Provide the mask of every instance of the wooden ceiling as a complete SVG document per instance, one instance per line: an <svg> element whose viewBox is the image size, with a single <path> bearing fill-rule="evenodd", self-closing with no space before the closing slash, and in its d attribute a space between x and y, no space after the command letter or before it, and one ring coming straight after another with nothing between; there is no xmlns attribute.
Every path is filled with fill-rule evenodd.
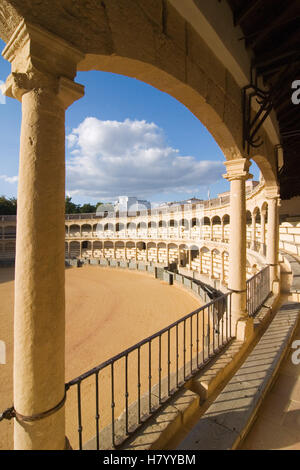
<svg viewBox="0 0 300 470"><path fill-rule="evenodd" d="M243 32L242 40L247 48L251 48L253 57L253 72L263 78L265 84L270 91L270 97L279 125L284 162L283 167L279 170L280 194L282 199L289 199L294 196L300 196L300 105L293 104L291 99L293 91L292 86L293 81L300 80L300 0L227 0L232 10L234 25L239 26Z"/></svg>

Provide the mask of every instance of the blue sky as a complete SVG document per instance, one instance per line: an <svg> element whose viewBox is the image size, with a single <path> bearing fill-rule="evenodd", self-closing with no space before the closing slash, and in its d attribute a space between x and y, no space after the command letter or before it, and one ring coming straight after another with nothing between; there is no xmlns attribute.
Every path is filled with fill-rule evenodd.
<svg viewBox="0 0 300 470"><path fill-rule="evenodd" d="M156 202L180 200L194 196L206 199L209 189L211 197L229 189L228 183L221 177L225 171L223 154L213 138L196 117L178 101L148 85L128 77L102 72L80 72L75 80L84 85L86 90L85 97L72 105L68 110L66 116L66 155L67 167L66 192L71 195L74 202L78 203L116 200L117 195L130 195ZM15 100L6 98L6 103L0 106L1 141L0 152L0 193L11 197L17 195L18 155L19 151L19 136L21 120L21 104ZM0 62L0 78L3 82L10 73L10 65L1 57ZM251 170L257 179L258 172L253 163ZM4 43L0 41L0 48L4 47Z"/></svg>

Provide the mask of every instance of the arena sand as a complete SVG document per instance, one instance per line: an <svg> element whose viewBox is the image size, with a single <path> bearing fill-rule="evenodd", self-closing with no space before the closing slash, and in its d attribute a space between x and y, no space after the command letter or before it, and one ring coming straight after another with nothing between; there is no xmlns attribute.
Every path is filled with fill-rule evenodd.
<svg viewBox="0 0 300 470"><path fill-rule="evenodd" d="M196 298L177 286L170 286L146 274L118 269L87 266L80 268L71 268L66 270L66 382L74 378L172 323L200 306ZM13 337L13 308L14 270L10 268L0 269L0 339L6 341L7 351L7 365L0 365L0 410L12 405ZM66 407L67 425L66 432L73 446L77 448L77 415L76 392L70 389ZM111 416L110 377L104 373L100 381L100 390L103 408L100 414L101 428L108 424ZM13 422L1 422L0 427L0 449L11 449L13 445ZM87 383L83 403L87 418L94 416L95 395L91 385ZM130 400L136 399L136 359L132 358L129 367L134 383L129 385ZM124 397L124 367L120 363L119 375L115 383L115 394ZM84 440L93 437L95 428L94 420L86 419L91 422L84 429L85 433ZM141 373L142 393L147 389L148 370L144 366ZM124 400L116 404L116 416L118 416L124 407ZM153 363L157 363L157 347L153 354ZM156 379L157 366L153 372L153 384ZM166 355L166 344L162 344L164 358ZM141 360L146 351L141 351ZM118 365L116 365L116 376L118 376ZM163 373L167 366L163 365ZM148 361L145 355L144 361Z"/></svg>

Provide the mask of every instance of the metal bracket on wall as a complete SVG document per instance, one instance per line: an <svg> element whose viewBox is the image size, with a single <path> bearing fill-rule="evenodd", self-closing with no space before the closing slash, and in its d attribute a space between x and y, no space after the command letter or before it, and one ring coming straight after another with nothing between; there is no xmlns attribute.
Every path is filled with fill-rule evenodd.
<svg viewBox="0 0 300 470"><path fill-rule="evenodd" d="M263 144L262 137L257 135L261 127L273 108L273 104L270 91L262 91L255 83L251 83L243 88L243 147L249 156L250 151L250 147L257 148ZM254 99L259 107L254 116L252 113L252 103Z"/></svg>

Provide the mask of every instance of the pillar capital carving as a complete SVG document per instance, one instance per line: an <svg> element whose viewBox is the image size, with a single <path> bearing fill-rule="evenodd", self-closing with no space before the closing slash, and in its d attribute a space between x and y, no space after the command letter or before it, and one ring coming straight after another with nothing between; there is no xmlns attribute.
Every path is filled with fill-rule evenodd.
<svg viewBox="0 0 300 470"><path fill-rule="evenodd" d="M28 73L18 73L14 72L10 74L3 88L3 91L5 95L18 100L21 101L24 94L34 90L39 94L45 93L57 95L60 99L62 106L66 109L75 101L84 96L84 87L65 77L61 77L57 78L48 74L42 74L38 71L32 71Z"/></svg>
<svg viewBox="0 0 300 470"><path fill-rule="evenodd" d="M227 173L222 176L229 181L238 180L245 180L249 179L253 177L254 176L249 173L249 170L251 163L248 159L244 158L239 158L241 159L236 159L224 162L227 170Z"/></svg>
<svg viewBox="0 0 300 470"><path fill-rule="evenodd" d="M15 98L21 101L23 95L35 89L38 93L45 91L56 94L61 98L62 103L66 108L76 100L83 96L84 92L84 87L74 82L77 70L77 64L85 55L66 42L52 34L34 25L28 24L23 20L18 27L5 48L2 54L4 58L10 62L12 67L12 72L3 87L3 91L7 96Z"/></svg>
<svg viewBox="0 0 300 470"><path fill-rule="evenodd" d="M266 187L264 190L265 196L267 200L278 200L280 196L279 195L279 190L277 186L272 186L274 187Z"/></svg>

